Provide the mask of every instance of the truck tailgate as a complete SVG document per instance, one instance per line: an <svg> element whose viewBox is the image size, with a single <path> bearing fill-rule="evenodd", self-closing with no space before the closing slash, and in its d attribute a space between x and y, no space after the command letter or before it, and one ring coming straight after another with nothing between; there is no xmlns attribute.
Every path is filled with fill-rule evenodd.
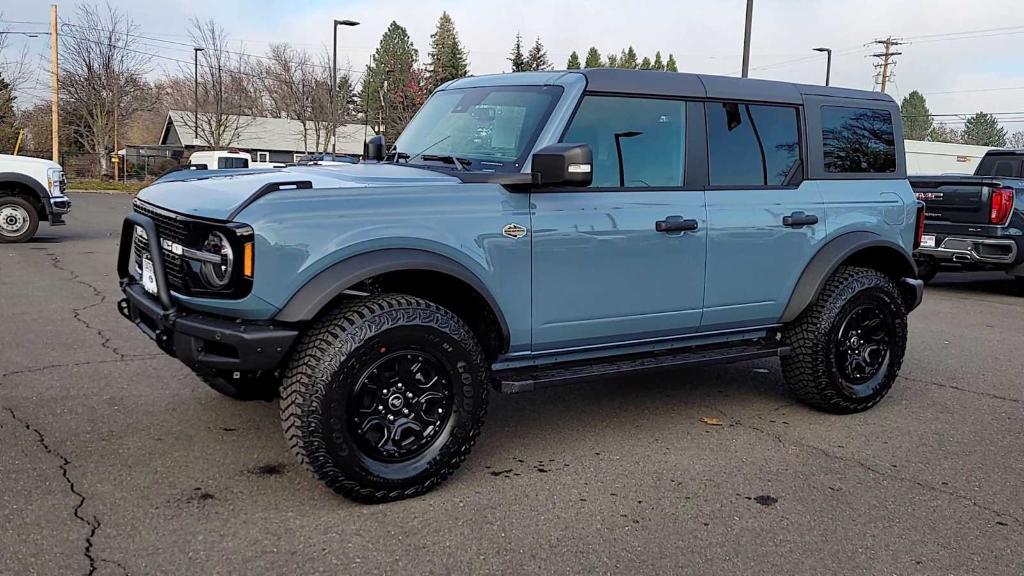
<svg viewBox="0 0 1024 576"><path fill-rule="evenodd" d="M945 176L911 176L910 181L917 198L926 203L926 221L938 223L973 224L985 225L990 223L991 201L992 191L1005 185L998 179L973 176Z"/></svg>

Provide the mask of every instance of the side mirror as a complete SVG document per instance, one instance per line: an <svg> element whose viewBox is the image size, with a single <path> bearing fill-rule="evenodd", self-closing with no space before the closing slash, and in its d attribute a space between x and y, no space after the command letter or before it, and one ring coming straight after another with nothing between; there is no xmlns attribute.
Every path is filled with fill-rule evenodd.
<svg viewBox="0 0 1024 576"><path fill-rule="evenodd" d="M593 173L592 148L587 144L558 143L547 146L534 153L532 157L532 170L540 186L563 186L586 187L592 183Z"/></svg>
<svg viewBox="0 0 1024 576"><path fill-rule="evenodd" d="M367 141L365 159L380 162L384 160L386 145L384 136L380 135L377 135L372 137Z"/></svg>

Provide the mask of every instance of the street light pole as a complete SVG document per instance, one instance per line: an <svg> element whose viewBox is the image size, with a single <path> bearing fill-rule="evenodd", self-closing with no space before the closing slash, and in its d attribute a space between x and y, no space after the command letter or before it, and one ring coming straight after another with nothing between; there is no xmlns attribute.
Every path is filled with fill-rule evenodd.
<svg viewBox="0 0 1024 576"><path fill-rule="evenodd" d="M198 53L205 50L205 48L198 47L194 47L194 128L194 140L193 145L197 147L198 137Z"/></svg>
<svg viewBox="0 0 1024 576"><path fill-rule="evenodd" d="M819 47L812 50L819 52L823 52L827 54L827 62L826 73L825 86L830 86L830 75L832 55L832 49L824 47Z"/></svg>
<svg viewBox="0 0 1024 576"><path fill-rule="evenodd" d="M336 107L337 77L337 34L338 26L358 26L359 22L348 20L339 20L335 19L333 27L333 48L331 77L330 98L330 124L332 128L332 161L336 159L337 121Z"/></svg>
<svg viewBox="0 0 1024 576"><path fill-rule="evenodd" d="M742 77L746 79L749 75L750 49L753 6L753 0L747 0L746 5L744 40L742 63Z"/></svg>

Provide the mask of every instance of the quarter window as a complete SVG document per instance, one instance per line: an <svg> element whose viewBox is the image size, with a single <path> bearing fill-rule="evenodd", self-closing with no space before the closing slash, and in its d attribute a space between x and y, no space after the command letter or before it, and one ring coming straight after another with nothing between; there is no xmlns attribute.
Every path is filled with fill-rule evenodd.
<svg viewBox="0 0 1024 576"><path fill-rule="evenodd" d="M562 141L575 144L582 143L589 144L594 154L592 187L681 187L683 179L685 116L686 104L681 101L623 97L585 96Z"/></svg>
<svg viewBox="0 0 1024 576"><path fill-rule="evenodd" d="M824 167L827 173L896 173L897 165L894 130L892 115L888 110L824 106L821 110L823 134Z"/></svg>
<svg viewBox="0 0 1024 576"><path fill-rule="evenodd" d="M781 186L790 183L800 170L800 150L797 112L795 108L778 106L754 105L738 103L707 103L707 114L709 167L709 183L713 186Z"/></svg>

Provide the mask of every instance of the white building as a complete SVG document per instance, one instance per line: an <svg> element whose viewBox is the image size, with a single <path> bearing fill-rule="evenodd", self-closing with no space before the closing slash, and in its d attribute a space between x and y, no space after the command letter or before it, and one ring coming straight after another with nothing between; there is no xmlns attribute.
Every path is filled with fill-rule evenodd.
<svg viewBox="0 0 1024 576"><path fill-rule="evenodd" d="M923 141L905 140L905 148L908 174L973 173L984 155L991 147Z"/></svg>

